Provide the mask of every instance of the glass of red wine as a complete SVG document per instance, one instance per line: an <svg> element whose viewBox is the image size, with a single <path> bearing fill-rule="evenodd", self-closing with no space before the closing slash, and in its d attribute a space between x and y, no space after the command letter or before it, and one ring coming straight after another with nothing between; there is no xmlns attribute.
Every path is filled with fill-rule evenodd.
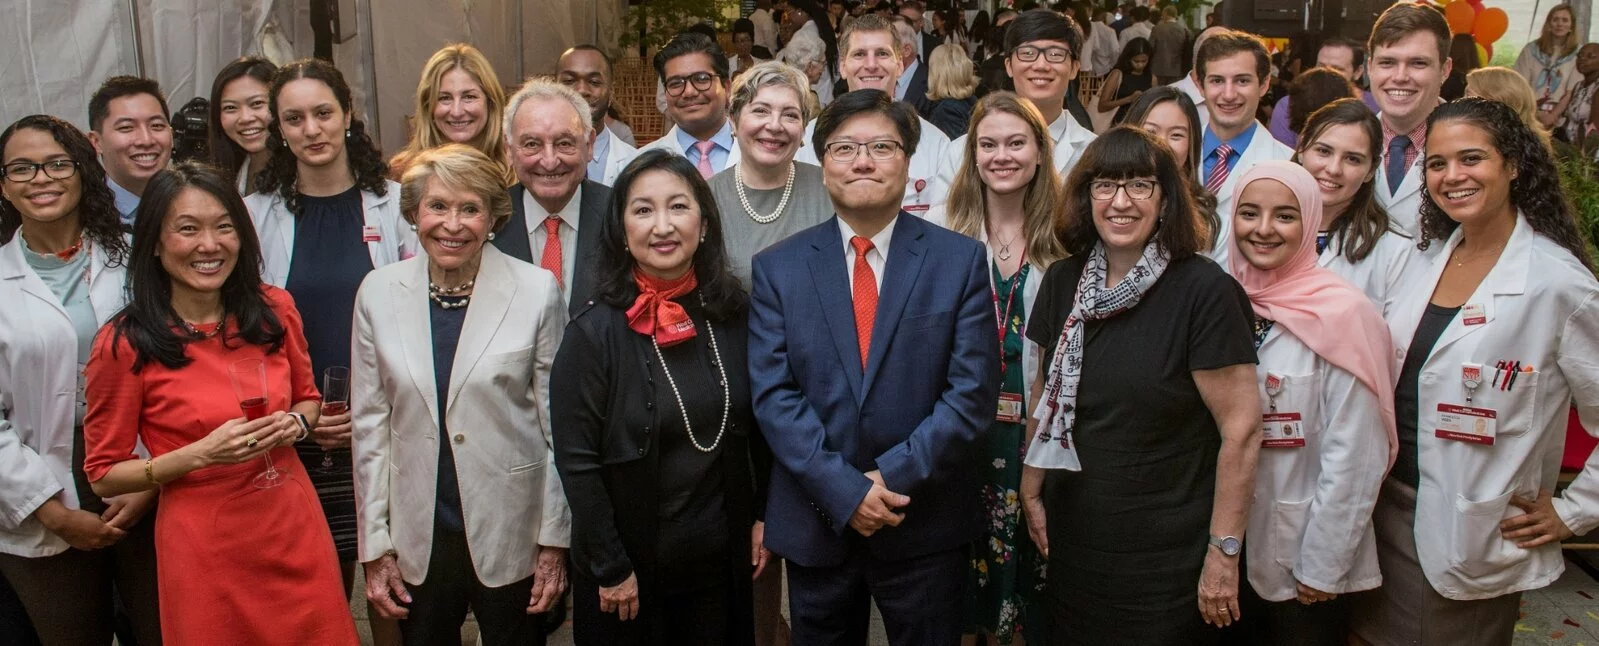
<svg viewBox="0 0 1599 646"><path fill-rule="evenodd" d="M321 417L345 414L349 409L349 372L347 367L339 366L335 366L324 369L321 411ZM320 467L322 473L330 473L334 466L331 449L325 448Z"/></svg>
<svg viewBox="0 0 1599 646"><path fill-rule="evenodd" d="M245 417L251 421L267 416L269 412L269 397L264 363L257 359L244 359L231 364L228 371L233 388ZM253 483L257 488L271 488L282 484L282 474L275 468L269 452L262 454L266 464L265 470L255 476Z"/></svg>

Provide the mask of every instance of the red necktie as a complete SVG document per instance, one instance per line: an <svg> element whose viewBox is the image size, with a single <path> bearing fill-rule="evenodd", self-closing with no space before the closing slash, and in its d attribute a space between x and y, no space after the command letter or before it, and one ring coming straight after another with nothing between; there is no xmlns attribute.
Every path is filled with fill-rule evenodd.
<svg viewBox="0 0 1599 646"><path fill-rule="evenodd" d="M558 288L564 288L563 273L563 259L561 245L558 233L561 220L556 216L549 216L543 222L547 235L543 248L539 265L553 274L557 282Z"/></svg>
<svg viewBox="0 0 1599 646"><path fill-rule="evenodd" d="M1218 160L1206 179L1205 188L1213 194L1217 192L1225 182L1229 175L1228 161L1233 152L1229 145L1222 144L1215 150Z"/></svg>
<svg viewBox="0 0 1599 646"><path fill-rule="evenodd" d="M699 153L699 157L697 169L704 179L710 179L714 174L714 170L711 164L710 155L711 151L716 144L712 141L699 141L694 144Z"/></svg>
<svg viewBox="0 0 1599 646"><path fill-rule="evenodd" d="M855 235L851 240L851 244L855 251L852 297L854 315L863 371L866 366L878 299L878 291L874 272L866 260L866 254L875 247L869 239Z"/></svg>

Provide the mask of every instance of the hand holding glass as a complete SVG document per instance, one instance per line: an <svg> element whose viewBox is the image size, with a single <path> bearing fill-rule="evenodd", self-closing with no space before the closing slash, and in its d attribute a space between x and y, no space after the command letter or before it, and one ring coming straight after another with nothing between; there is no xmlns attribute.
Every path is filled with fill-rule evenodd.
<svg viewBox="0 0 1599 646"><path fill-rule="evenodd" d="M349 386L349 377L348 368L341 366L335 366L325 369L323 376L323 383L321 413L322 417L342 415L348 412ZM334 466L331 450L323 446L324 453L320 466L323 473L331 471Z"/></svg>
<svg viewBox="0 0 1599 646"><path fill-rule="evenodd" d="M269 400L264 363L257 359L245 359L231 364L228 371L231 383L244 415L249 420L255 420L269 415ZM279 486L282 482L281 473L274 467L269 450L262 455L267 467L252 480L257 488L269 488Z"/></svg>

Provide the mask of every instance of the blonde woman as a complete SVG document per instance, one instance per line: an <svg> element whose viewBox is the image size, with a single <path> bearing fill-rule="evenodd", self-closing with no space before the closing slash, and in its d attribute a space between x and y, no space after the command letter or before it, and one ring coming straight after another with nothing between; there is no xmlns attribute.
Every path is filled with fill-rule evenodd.
<svg viewBox="0 0 1599 646"><path fill-rule="evenodd" d="M1535 94L1540 112L1552 112L1569 83L1574 81L1576 57L1580 41L1576 28L1575 15L1571 4L1558 4L1548 11L1539 37L1525 46L1514 64L1514 70L1527 79Z"/></svg>
<svg viewBox="0 0 1599 646"><path fill-rule="evenodd" d="M1528 127L1547 146L1551 146L1550 132L1540 123L1536 97L1530 84L1521 74L1509 68L1496 66L1476 69L1467 74L1465 96L1473 96L1496 100L1509 106Z"/></svg>
<svg viewBox="0 0 1599 646"><path fill-rule="evenodd" d="M986 451L979 463L986 517L991 519L985 539L977 542L968 579L963 634L986 635L993 644L1011 644L1018 636L1033 644L1049 644L1046 607L1042 602L1044 560L1029 537L1018 512L1022 454L1027 444L1023 414L1031 409L1025 397L1039 372L1040 348L1023 337L1047 266L1066 255L1052 228L1053 214L1063 208L1061 179L1055 168L1048 127L1037 107L1010 92L997 92L980 99L972 115L970 136L966 137L962 161L951 186L948 203L929 212L928 219L983 242L988 249L991 280L1001 347L1001 394L988 429Z"/></svg>
<svg viewBox="0 0 1599 646"><path fill-rule="evenodd" d="M492 67L480 51L468 44L451 44L437 51L425 65L417 88L412 136L406 147L390 160L391 179L399 180L420 152L449 143L462 143L477 149L495 163L505 187L517 182L508 162L502 129L502 113L506 104L506 95Z"/></svg>
<svg viewBox="0 0 1599 646"><path fill-rule="evenodd" d="M930 106L927 119L952 139L966 134L968 125L976 99L974 95L978 85L974 65L960 44L951 42L934 49L929 62L927 98Z"/></svg>

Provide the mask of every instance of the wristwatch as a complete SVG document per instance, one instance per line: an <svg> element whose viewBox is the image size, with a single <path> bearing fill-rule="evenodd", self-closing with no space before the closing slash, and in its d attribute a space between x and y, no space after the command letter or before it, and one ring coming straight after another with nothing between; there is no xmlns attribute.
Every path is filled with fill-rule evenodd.
<svg viewBox="0 0 1599 646"><path fill-rule="evenodd" d="M1226 556L1232 557L1238 555L1241 551L1241 540L1234 536L1217 537L1211 534L1208 539L1209 544L1218 548Z"/></svg>
<svg viewBox="0 0 1599 646"><path fill-rule="evenodd" d="M308 435L311 429L310 425L306 416L298 412L291 411L287 414L294 418L301 428L301 432L296 441L304 440Z"/></svg>

